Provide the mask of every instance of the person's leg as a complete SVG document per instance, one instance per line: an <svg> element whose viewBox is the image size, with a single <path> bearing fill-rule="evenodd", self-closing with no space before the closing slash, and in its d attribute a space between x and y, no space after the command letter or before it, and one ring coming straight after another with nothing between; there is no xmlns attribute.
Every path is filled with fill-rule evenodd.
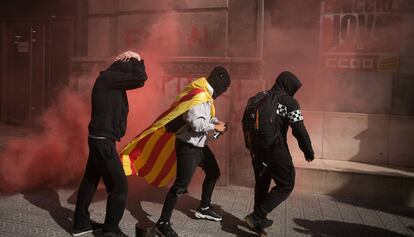
<svg viewBox="0 0 414 237"><path fill-rule="evenodd" d="M202 149L193 146L185 143L177 139L175 145L177 160L177 170L176 179L173 185L170 189L166 197L162 211L161 216L158 222L169 222L174 208L178 199L178 197L187 192L187 188L193 176L194 172L196 168L200 162L202 154Z"/></svg>
<svg viewBox="0 0 414 237"><path fill-rule="evenodd" d="M108 194L106 211L106 215L104 225L104 232L119 232L119 223L123 215L125 209L127 196L128 188L127 180L124 172L118 155L115 146L115 142L106 139L101 141L99 147L100 157L100 169L105 186Z"/></svg>
<svg viewBox="0 0 414 237"><path fill-rule="evenodd" d="M207 146L203 148L202 160L200 164L205 173L205 177L202 188L202 197L199 208L195 211L195 216L200 219L204 219L216 221L222 221L222 216L215 211L211 205L211 200L212 194L214 190L215 185L220 175L220 170L217 162L214 155L210 149Z"/></svg>
<svg viewBox="0 0 414 237"><path fill-rule="evenodd" d="M266 196L254 212L258 217L262 218L266 218L267 214L273 210L281 203L287 199L290 194L293 190L295 182L295 169L292 162L288 163L282 163L271 169L271 175L276 184L276 185Z"/></svg>
<svg viewBox="0 0 414 237"><path fill-rule="evenodd" d="M268 193L271 181L271 180L270 176L261 173L263 170L264 166L262 165L259 157L257 157L252 159L252 164L254 172L255 178L254 200L254 211L258 211L258 208L262 201L264 200Z"/></svg>
<svg viewBox="0 0 414 237"><path fill-rule="evenodd" d="M97 168L97 156L99 155L96 150L94 142L89 139L89 156L83 178L80 185L78 191L75 211L74 218L74 230L80 230L91 227L90 219L90 215L88 209L95 193L98 184L101 177Z"/></svg>
<svg viewBox="0 0 414 237"><path fill-rule="evenodd" d="M205 178L203 183L202 190L201 208L210 206L212 194L214 190L215 185L220 175L220 169L218 165L217 161L214 155L208 146L206 146L203 150L203 160L200 166L201 166L205 173Z"/></svg>

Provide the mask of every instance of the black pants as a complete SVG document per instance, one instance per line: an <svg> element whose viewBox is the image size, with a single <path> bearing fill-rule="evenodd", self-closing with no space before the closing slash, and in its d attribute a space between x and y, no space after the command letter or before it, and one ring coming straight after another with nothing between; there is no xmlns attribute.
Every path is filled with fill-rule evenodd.
<svg viewBox="0 0 414 237"><path fill-rule="evenodd" d="M214 155L208 147L200 148L194 146L176 139L175 150L176 148L177 164L177 174L176 179L173 185L170 189L165 200L160 219L160 221L170 221L171 215L179 196L182 194L187 193L187 188L192 178L197 166L200 166L204 171L206 176L203 183L202 192L201 206L206 207L210 205L212 195L216 182L220 175L220 170Z"/></svg>
<svg viewBox="0 0 414 237"><path fill-rule="evenodd" d="M128 186L127 184L127 180L117 153L114 141L107 139L98 139L88 138L89 150L89 155L84 176L79 188L75 212L74 223L74 228L81 229L90 226L90 217L88 209L91 202L96 191L97 186L101 177L102 177L104 183L108 194L106 212L106 216L104 224L104 232L110 232L119 230L119 223L123 215L126 203Z"/></svg>
<svg viewBox="0 0 414 237"><path fill-rule="evenodd" d="M255 158L252 159L256 183L255 182L254 214L261 218L265 217L281 203L286 200L294 188L295 180L295 170L292 159L287 150L280 148L274 148L269 151L264 150L255 154ZM262 164L263 160L267 160L268 166L263 173L264 166ZM269 191L271 180L274 180L276 186Z"/></svg>

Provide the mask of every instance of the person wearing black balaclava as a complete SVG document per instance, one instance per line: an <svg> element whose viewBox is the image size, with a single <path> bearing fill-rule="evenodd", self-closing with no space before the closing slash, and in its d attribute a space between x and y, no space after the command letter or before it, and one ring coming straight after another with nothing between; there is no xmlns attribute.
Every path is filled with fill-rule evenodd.
<svg viewBox="0 0 414 237"><path fill-rule="evenodd" d="M299 104L293 96L302 85L298 78L290 72L285 71L278 76L275 83L271 89L271 92L278 96L276 113L279 117L280 137L274 144L269 147L263 146L252 151L252 162L256 181L255 185L254 212L246 216L245 220L251 228L261 233L265 233L264 229L272 225L273 221L267 219L267 215L281 203L288 198L294 187L295 181L295 170L289 150L287 142L287 135L288 127L291 127L293 136L297 139L300 148L303 152L306 160L309 162L314 159L314 153L312 147L310 138L304 124L303 118ZM269 191L271 180L274 180L276 186Z"/></svg>
<svg viewBox="0 0 414 237"><path fill-rule="evenodd" d="M227 71L224 67L215 67L206 80L213 89L213 99L215 99L220 95L226 91L230 85L230 78Z"/></svg>
<svg viewBox="0 0 414 237"><path fill-rule="evenodd" d="M222 216L217 213L210 204L212 195L216 182L220 175L220 170L214 154L207 145L208 133L211 131L225 132L227 125L211 115L212 100L204 103L192 106L189 110L166 125L167 132L175 132L176 140L175 147L177 162L177 170L176 179L169 191L165 200L161 215L156 225L156 233L161 236L170 237L175 237L179 235L171 228L170 219L174 208L179 197L187 192L187 188L197 167L200 166L205 173L205 177L202 188L201 203L195 213L196 218L217 221L222 221ZM227 71L224 67L215 67L207 79L207 92L215 99L226 91L230 85L230 77Z"/></svg>
<svg viewBox="0 0 414 237"><path fill-rule="evenodd" d="M103 236L127 236L119 229L119 223L123 215L125 208L127 196L127 180L122 167L116 148L115 142L120 140L124 136L127 124L128 102L126 91L144 86L144 84L147 79L144 62L139 55L131 51L127 51L117 57L110 67L100 73L96 80L92 90L92 109L88 140L89 148L89 156L84 175L79 188L77 197L73 228L72 232L73 236L80 236L98 229L103 229ZM98 184L101 178L102 178L108 194L105 222L102 224L91 222L88 209L95 193Z"/></svg>

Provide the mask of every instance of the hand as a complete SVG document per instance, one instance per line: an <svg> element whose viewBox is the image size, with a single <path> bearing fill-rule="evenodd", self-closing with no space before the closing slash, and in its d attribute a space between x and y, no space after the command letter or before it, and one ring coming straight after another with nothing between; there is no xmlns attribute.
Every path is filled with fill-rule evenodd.
<svg viewBox="0 0 414 237"><path fill-rule="evenodd" d="M134 52L130 51L127 51L117 56L114 61L123 61L123 62L127 61L131 58L135 58L139 61L141 61L141 59L140 55Z"/></svg>
<svg viewBox="0 0 414 237"><path fill-rule="evenodd" d="M306 156L305 158L307 162L312 162L314 160L314 156L313 155L311 156Z"/></svg>
<svg viewBox="0 0 414 237"><path fill-rule="evenodd" d="M226 124L222 122L220 123L216 123L218 124L214 125L214 129L219 132L224 133L226 130Z"/></svg>
<svg viewBox="0 0 414 237"><path fill-rule="evenodd" d="M219 120L214 124L218 125L216 124L224 124L225 128L224 132L226 132L227 131L229 127L229 123L228 122L224 122Z"/></svg>
<svg viewBox="0 0 414 237"><path fill-rule="evenodd" d="M218 120L213 124L217 124L224 123L225 125L225 122Z"/></svg>

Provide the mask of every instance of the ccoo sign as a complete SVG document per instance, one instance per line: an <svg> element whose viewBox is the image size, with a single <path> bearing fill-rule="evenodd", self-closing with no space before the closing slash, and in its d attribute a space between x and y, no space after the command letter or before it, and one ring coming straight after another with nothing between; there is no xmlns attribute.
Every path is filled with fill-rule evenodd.
<svg viewBox="0 0 414 237"><path fill-rule="evenodd" d="M400 37L400 23L401 19L400 14L401 4L401 0L326 0L322 2L321 19L321 66L328 69L339 70L385 71L393 71L398 69L398 56L400 45L399 41Z"/></svg>

